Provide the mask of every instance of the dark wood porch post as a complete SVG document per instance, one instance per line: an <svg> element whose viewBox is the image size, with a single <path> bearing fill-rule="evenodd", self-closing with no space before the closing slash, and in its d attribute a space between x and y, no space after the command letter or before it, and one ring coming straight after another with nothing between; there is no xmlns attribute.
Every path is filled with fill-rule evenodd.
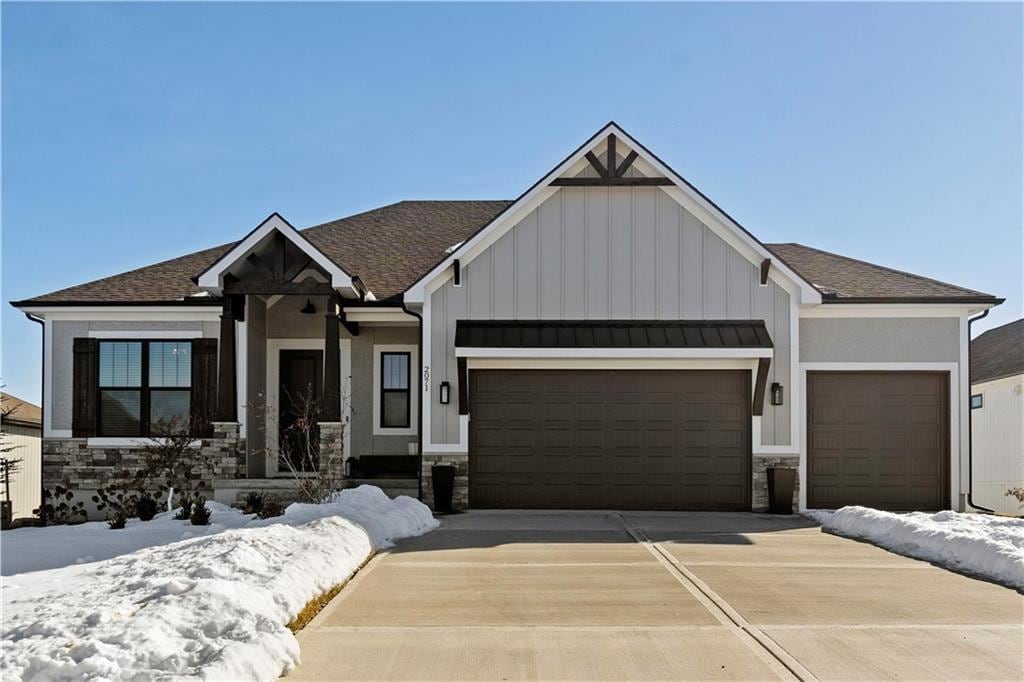
<svg viewBox="0 0 1024 682"><path fill-rule="evenodd" d="M338 307L341 303L333 295L328 301L325 319L325 327L324 382L324 405L322 410L321 421L332 422L339 422L341 413L340 351L339 346L339 312Z"/></svg>
<svg viewBox="0 0 1024 682"><path fill-rule="evenodd" d="M234 309L230 298L225 298L220 319L217 403L215 414L215 421L226 422L237 422L236 344L235 335L235 318Z"/></svg>

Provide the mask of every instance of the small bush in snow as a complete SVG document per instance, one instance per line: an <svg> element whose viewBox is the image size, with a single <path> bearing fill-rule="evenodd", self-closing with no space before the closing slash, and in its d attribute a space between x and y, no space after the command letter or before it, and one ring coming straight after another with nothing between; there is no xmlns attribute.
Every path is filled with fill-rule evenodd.
<svg viewBox="0 0 1024 682"><path fill-rule="evenodd" d="M197 497L191 506L191 513L189 517L192 525L199 526L204 526L209 525L211 514L210 510L206 506L204 497Z"/></svg>
<svg viewBox="0 0 1024 682"><path fill-rule="evenodd" d="M251 491L244 496L242 507L243 512L247 514L256 514L259 518L263 519L281 516L284 511L284 507L280 500L273 495L260 491Z"/></svg>
<svg viewBox="0 0 1024 682"><path fill-rule="evenodd" d="M107 523L110 529L124 529L127 521L127 517L123 511L116 511L107 519Z"/></svg>
<svg viewBox="0 0 1024 682"><path fill-rule="evenodd" d="M1015 487L1008 490L1007 489L1006 496L1014 497L1021 503L1021 507L1024 508L1024 487Z"/></svg>
<svg viewBox="0 0 1024 682"><path fill-rule="evenodd" d="M74 493L67 484L55 486L53 490L46 489L42 490L42 503L40 507L34 510L34 513L47 523L56 525L81 523L87 521L87 514L84 508L84 501L74 501Z"/></svg>
<svg viewBox="0 0 1024 682"><path fill-rule="evenodd" d="M154 518L159 509L159 505L157 500L147 495L142 495L136 502L136 513L141 521L149 521Z"/></svg>

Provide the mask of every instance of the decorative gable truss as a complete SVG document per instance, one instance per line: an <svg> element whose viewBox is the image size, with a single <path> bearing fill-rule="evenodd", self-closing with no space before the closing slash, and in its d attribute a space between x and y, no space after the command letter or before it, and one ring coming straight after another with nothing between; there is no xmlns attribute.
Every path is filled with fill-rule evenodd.
<svg viewBox="0 0 1024 682"><path fill-rule="evenodd" d="M291 294L308 295L336 295L345 298L373 298L371 293L366 291L358 277L352 276L313 245L279 214L273 213L230 250L194 279L198 286L213 295L222 296L244 295L248 294L265 296Z"/></svg>
<svg viewBox="0 0 1024 682"><path fill-rule="evenodd" d="M647 186L661 189L762 271L762 283L770 278L795 296L799 304L820 304L822 296L812 285L776 257L758 240L709 199L616 124L611 121L580 146L507 208L449 254L407 290L405 297L406 303L419 304L459 270L490 247L504 234L563 187Z"/></svg>

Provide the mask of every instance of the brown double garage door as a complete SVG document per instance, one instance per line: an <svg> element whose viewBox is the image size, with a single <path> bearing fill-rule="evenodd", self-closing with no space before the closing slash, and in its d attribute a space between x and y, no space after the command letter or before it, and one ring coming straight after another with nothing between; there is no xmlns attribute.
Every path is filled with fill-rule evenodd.
<svg viewBox="0 0 1024 682"><path fill-rule="evenodd" d="M469 487L471 508L547 508L682 510L749 510L751 450L750 371L606 370L472 370L469 376L471 409Z"/></svg>

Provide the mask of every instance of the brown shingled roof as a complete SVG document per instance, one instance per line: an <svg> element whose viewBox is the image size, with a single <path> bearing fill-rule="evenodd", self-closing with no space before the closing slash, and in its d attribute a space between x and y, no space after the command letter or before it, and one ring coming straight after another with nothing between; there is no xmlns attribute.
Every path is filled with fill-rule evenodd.
<svg viewBox="0 0 1024 682"><path fill-rule="evenodd" d="M2 421L5 423L33 426L41 426L41 407L23 400L5 392L0 392L0 402L2 402Z"/></svg>
<svg viewBox="0 0 1024 682"><path fill-rule="evenodd" d="M946 283L936 280L832 253L795 243L781 243L764 245L820 291L825 302L869 302L873 301L896 302L993 302L997 300L992 295Z"/></svg>
<svg viewBox="0 0 1024 682"><path fill-rule="evenodd" d="M970 381L974 384L1014 375L1024 374L1024 318L986 331L971 342Z"/></svg>
<svg viewBox="0 0 1024 682"><path fill-rule="evenodd" d="M510 205L511 201L404 201L302 230L303 236L346 271L360 278L380 301L399 295L440 261L449 248L467 239ZM783 261L822 292L825 302L997 302L991 295L800 245L791 243L765 245ZM231 243L15 303L15 305L98 304L211 302L195 295L202 291L190 280L235 246Z"/></svg>

